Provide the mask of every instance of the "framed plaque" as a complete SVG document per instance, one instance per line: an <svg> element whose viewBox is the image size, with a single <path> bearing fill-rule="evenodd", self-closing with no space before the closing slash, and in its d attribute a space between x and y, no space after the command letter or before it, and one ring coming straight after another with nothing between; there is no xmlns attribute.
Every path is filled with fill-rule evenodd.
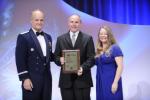
<svg viewBox="0 0 150 100"><path fill-rule="evenodd" d="M78 70L80 66L80 50L63 50L63 55L65 62L63 66L63 72L66 73L77 73Z"/></svg>

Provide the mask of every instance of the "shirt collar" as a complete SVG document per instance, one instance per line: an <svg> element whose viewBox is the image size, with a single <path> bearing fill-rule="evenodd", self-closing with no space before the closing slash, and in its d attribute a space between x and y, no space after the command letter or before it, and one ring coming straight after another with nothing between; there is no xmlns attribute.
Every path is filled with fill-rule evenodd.
<svg viewBox="0 0 150 100"><path fill-rule="evenodd" d="M37 32L33 27L32 29L33 31L36 36L36 32ZM42 32L41 30L40 32Z"/></svg>
<svg viewBox="0 0 150 100"><path fill-rule="evenodd" d="M79 31L78 31L74 33L71 31L68 33L70 33L70 37L72 37L73 34L77 35L75 36L77 37L79 33Z"/></svg>

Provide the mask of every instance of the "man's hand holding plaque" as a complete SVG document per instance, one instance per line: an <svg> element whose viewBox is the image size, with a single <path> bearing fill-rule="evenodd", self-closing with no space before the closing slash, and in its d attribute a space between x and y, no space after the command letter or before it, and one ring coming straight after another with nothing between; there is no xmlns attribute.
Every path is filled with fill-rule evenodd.
<svg viewBox="0 0 150 100"><path fill-rule="evenodd" d="M83 74L83 68L81 67L80 66L77 72L77 75L80 76ZM61 66L62 64L63 66L65 62L64 57L60 57Z"/></svg>
<svg viewBox="0 0 150 100"><path fill-rule="evenodd" d="M84 68L80 67L77 73L78 76L81 76L83 73L83 69Z"/></svg>
<svg viewBox="0 0 150 100"><path fill-rule="evenodd" d="M63 66L65 62L64 57L60 57L61 66L62 64Z"/></svg>

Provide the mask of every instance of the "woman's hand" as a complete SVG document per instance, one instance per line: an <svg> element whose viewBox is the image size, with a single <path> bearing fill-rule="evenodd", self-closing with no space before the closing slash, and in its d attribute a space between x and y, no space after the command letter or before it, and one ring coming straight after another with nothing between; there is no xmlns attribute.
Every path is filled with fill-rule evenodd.
<svg viewBox="0 0 150 100"><path fill-rule="evenodd" d="M113 82L111 90L113 94L115 94L118 88L118 83Z"/></svg>

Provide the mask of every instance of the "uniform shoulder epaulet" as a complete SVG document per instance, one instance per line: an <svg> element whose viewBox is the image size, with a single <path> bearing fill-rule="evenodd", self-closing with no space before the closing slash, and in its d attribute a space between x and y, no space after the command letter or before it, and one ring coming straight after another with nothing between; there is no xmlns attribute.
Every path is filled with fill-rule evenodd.
<svg viewBox="0 0 150 100"><path fill-rule="evenodd" d="M25 34L29 32L30 31L26 31L24 32L19 33L21 34Z"/></svg>

